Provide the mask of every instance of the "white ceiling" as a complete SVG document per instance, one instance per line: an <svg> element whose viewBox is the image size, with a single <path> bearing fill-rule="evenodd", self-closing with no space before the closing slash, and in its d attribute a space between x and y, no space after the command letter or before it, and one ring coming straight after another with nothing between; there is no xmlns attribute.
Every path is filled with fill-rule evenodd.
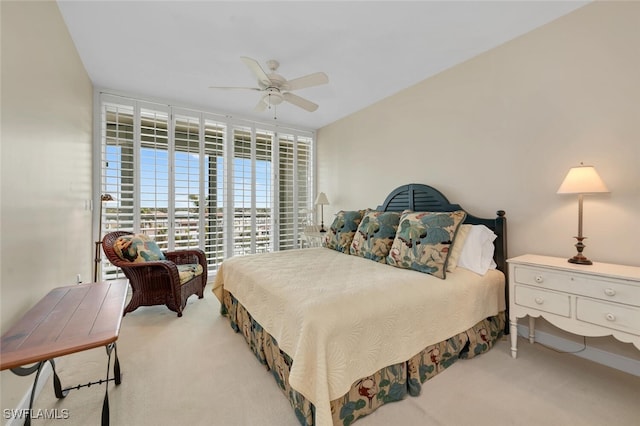
<svg viewBox="0 0 640 426"><path fill-rule="evenodd" d="M191 1L68 1L59 0L58 4L85 67L95 87L180 105L273 123L273 110L257 113L253 110L260 97L258 92L211 90L208 86L257 86L254 78L240 58L246 56L257 59L267 71L265 62L273 58L280 62L279 73L289 80L318 71L324 71L329 77L329 84L300 90L295 93L320 105L317 111L311 113L286 103L277 107L278 122L309 129L317 129L544 24L584 5L588 1L412 1L408 2L320 1L249 2Z"/></svg>

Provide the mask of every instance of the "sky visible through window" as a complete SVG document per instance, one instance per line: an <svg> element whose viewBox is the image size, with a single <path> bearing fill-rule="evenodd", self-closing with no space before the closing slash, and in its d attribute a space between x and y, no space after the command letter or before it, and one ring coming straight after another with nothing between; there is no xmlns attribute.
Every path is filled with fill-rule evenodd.
<svg viewBox="0 0 640 426"><path fill-rule="evenodd" d="M141 148L140 163L140 188L144 188L140 199L142 208L168 208L169 190L168 152L164 150L156 150L148 148ZM183 175L180 180L175 180L175 208L182 208L195 207L193 201L189 199L189 195L198 195L199 181L200 177L198 155L184 152L175 152L175 162L181 164L188 164L186 179ZM271 161L256 160L256 208L269 208L269 195L271 191L269 176L271 176ZM105 178L105 193L122 194L121 187L122 173L119 167L106 167ZM238 190L234 191L234 203L237 207L251 205L251 191L241 191L241 187L250 188L251 182L251 175L243 176L243 181ZM119 165L121 161L121 146L107 146L105 156L106 164ZM216 157L217 165L217 194L224 194L224 157ZM239 170L245 167L250 169L250 159L234 158L234 169ZM217 197L217 207L221 209L224 205L224 198ZM204 186L208 187L208 174L204 173ZM211 158L205 155L205 168ZM153 192L149 192L146 188L154 188Z"/></svg>

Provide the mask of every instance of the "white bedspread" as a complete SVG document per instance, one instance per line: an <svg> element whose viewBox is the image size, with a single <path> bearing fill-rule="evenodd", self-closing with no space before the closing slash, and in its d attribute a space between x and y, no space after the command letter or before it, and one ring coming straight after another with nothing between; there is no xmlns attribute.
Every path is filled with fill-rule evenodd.
<svg viewBox="0 0 640 426"><path fill-rule="evenodd" d="M316 406L316 423L320 426L332 425L329 402L345 394L356 379L365 377L386 366L407 360L426 347L462 332L486 317L492 316L505 309L504 290L504 275L498 271L491 271L483 277L459 267L444 280L419 272L402 269L324 248L313 248L234 257L223 262L216 276L213 291L221 302L223 287L234 295L264 329L276 339L280 348L294 359L289 378L290 385Z"/></svg>

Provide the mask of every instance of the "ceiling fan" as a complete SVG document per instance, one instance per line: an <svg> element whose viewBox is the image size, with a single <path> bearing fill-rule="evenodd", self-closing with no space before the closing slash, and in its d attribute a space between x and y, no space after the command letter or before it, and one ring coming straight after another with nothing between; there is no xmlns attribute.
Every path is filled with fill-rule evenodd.
<svg viewBox="0 0 640 426"><path fill-rule="evenodd" d="M264 111L267 107L276 106L283 102L288 102L294 105L310 112L317 110L318 105L291 92L293 91L328 83L328 76L322 72L317 72L291 80L287 80L281 75L276 72L279 66L279 62L275 60L270 60L266 62L270 72L266 73L257 61L248 57L241 57L242 60L256 78L258 87L225 87L211 86L212 89L234 89L260 91L263 95L254 110L258 112Z"/></svg>

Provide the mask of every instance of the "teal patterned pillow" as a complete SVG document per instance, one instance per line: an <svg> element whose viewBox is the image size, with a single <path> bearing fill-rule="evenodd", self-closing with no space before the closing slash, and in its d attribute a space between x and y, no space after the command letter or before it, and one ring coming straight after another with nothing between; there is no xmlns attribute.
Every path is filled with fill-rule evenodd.
<svg viewBox="0 0 640 426"><path fill-rule="evenodd" d="M120 259L135 263L146 262L151 261L166 260L164 255L154 240L143 234L130 234L128 235L123 235L117 238L113 246L115 252Z"/></svg>
<svg viewBox="0 0 640 426"><path fill-rule="evenodd" d="M349 254L349 251L352 241L364 214L366 210L357 210L355 211L341 211L336 214L336 217L330 227L325 238L325 247L345 253Z"/></svg>
<svg viewBox="0 0 640 426"><path fill-rule="evenodd" d="M466 217L466 213L462 210L451 212L414 212L404 211L401 217L397 233L387 258L387 263L394 266L411 269L430 274L442 279L446 278L446 270L450 249L460 225Z"/></svg>
<svg viewBox="0 0 640 426"><path fill-rule="evenodd" d="M400 219L400 213L396 212L369 211L364 216L359 225L350 247L350 254L366 258L381 263L386 263L386 258L393 243Z"/></svg>

